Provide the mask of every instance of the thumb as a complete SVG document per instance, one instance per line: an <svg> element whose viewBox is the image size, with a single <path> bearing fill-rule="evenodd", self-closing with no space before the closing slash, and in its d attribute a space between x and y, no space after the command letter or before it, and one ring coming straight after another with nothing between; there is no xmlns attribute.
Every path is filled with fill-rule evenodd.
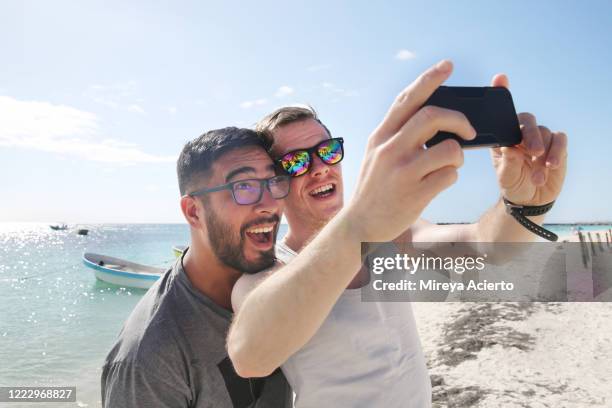
<svg viewBox="0 0 612 408"><path fill-rule="evenodd" d="M504 74L496 74L493 78L491 82L491 86L496 87L504 87L508 89L509 89L509 82L508 77Z"/></svg>

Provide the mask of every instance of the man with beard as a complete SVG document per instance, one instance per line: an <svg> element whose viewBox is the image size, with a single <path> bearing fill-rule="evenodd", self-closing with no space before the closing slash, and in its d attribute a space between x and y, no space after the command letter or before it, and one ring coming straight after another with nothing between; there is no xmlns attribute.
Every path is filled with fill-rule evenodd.
<svg viewBox="0 0 612 408"><path fill-rule="evenodd" d="M244 379L237 375L227 355L225 341L231 318L230 296L233 286L242 273L253 273L274 264L274 245L281 212L280 201L289 193L289 177L276 175L273 164L266 152L267 147L254 131L246 129L224 128L207 132L185 145L177 163L182 212L190 227L191 245L183 255L149 290L135 308L124 325L117 341L107 357L102 371L102 405L111 408L134 407L282 407L291 405L291 392L283 375L278 371L264 379Z"/></svg>
<svg viewBox="0 0 612 408"><path fill-rule="evenodd" d="M359 290L369 279L364 268L360 270L360 242L388 241L398 237L400 241L431 242L468 242L531 241L535 236L509 216L501 199L476 223L469 225L439 226L417 218L435 195L452 184L463 161L462 150L454 140L448 140L426 150L421 146L439 130L449 131L465 139L474 138L475 131L462 113L434 107L421 108L432 92L448 78L453 67L447 60L428 70L397 97L386 117L370 137L355 195L343 209L341 161L344 155L341 138L334 138L312 110L293 107L281 108L260 121L256 128L272 141L271 155L292 179L291 191L285 202L285 212L290 228L284 240L277 245L277 257L288 265L279 270L244 276L235 285L232 300L236 315L228 340L229 353L239 375L253 377L266 375L281 366L296 394L295 407L341 406L346 407L426 407L431 405L431 388L410 302L362 302ZM537 206L554 201L560 193L566 166L566 136L538 125L532 114L520 114L524 142L518 147L493 149L493 161L503 197L517 204ZM502 75L494 77L493 86L508 86L507 78ZM534 222L544 222L540 215Z"/></svg>

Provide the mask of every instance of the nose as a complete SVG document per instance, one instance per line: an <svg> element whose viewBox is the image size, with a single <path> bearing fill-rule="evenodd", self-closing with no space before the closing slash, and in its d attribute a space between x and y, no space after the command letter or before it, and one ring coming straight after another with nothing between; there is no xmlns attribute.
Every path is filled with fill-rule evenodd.
<svg viewBox="0 0 612 408"><path fill-rule="evenodd" d="M271 193L268 189L264 187L261 200L256 204L254 210L258 213L264 215L268 215L278 213L280 210L281 200L274 199Z"/></svg>
<svg viewBox="0 0 612 408"><path fill-rule="evenodd" d="M313 177L321 177L326 175L329 171L330 166L324 163L317 155L313 155L313 160L311 164L312 167L310 171Z"/></svg>

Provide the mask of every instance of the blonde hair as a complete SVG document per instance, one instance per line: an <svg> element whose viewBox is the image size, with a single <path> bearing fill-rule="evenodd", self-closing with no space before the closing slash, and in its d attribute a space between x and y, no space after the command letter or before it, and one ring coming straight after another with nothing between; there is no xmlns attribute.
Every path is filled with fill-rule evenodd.
<svg viewBox="0 0 612 408"><path fill-rule="evenodd" d="M291 124L292 123L312 119L321 124L331 138L331 134L329 130L321 121L318 117L317 113L313 107L309 105L294 105L290 106L285 106L278 109L267 115L256 123L255 129L270 147L274 143L273 132L284 126Z"/></svg>

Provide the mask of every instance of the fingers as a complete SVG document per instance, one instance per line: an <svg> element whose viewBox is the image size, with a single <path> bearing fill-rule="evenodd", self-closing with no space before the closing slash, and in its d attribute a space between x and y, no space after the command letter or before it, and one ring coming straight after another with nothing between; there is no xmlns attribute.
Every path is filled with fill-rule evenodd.
<svg viewBox="0 0 612 408"><path fill-rule="evenodd" d="M413 151L419 149L439 131L444 131L451 132L466 140L473 139L476 135L476 131L472 126L464 114L458 111L428 105L422 108L402 127L400 131L387 142L392 150L398 150L398 153L406 155L406 151Z"/></svg>
<svg viewBox="0 0 612 408"><path fill-rule="evenodd" d="M535 161L533 168L532 177L532 181L536 186L540 186L545 184L548 177L548 169L546 165L546 154L541 154ZM543 126L538 126L538 131L541 137L542 142L544 146L544 152L548 151L551 145L552 141L552 135L550 131L547 127Z"/></svg>
<svg viewBox="0 0 612 408"><path fill-rule="evenodd" d="M458 168L462 166L464 161L464 156L463 151L460 146L455 140L450 139L442 142L424 151L414 159L415 160L409 165L425 177L430 173L445 167L451 167Z"/></svg>
<svg viewBox="0 0 612 408"><path fill-rule="evenodd" d="M549 173L551 170L555 170L561 167L565 164L567 156L567 136L562 132L551 132L546 126L537 126L537 132L543 145L544 153L537 157L531 155L525 152L526 149L519 147L503 147L492 152L494 160L504 159L499 161L498 176L500 184L503 188L511 189L515 187L520 183L524 176L524 171L525 161L528 161L530 180L535 186L542 186L548 183Z"/></svg>
<svg viewBox="0 0 612 408"><path fill-rule="evenodd" d="M538 128L535 116L529 113L520 113L518 116L519 122L521 129L523 140L521 144L528 154L531 156L540 157L545 151L545 146Z"/></svg>
<svg viewBox="0 0 612 408"><path fill-rule="evenodd" d="M503 147L499 148L500 155L507 161L512 162L516 162L520 164L525 158L525 156L523 152L519 149L515 147Z"/></svg>
<svg viewBox="0 0 612 408"><path fill-rule="evenodd" d="M509 89L510 83L509 85L509 80L506 74L496 74L493 78L491 82L491 86L494 87L503 87L507 89ZM492 148L492 153L494 156L501 157L502 155L501 148Z"/></svg>
<svg viewBox="0 0 612 408"><path fill-rule="evenodd" d="M442 191L454 184L458 178L457 168L453 166L447 166L430 173L422 179L422 185L424 186L425 192L429 197L427 198L433 197Z"/></svg>
<svg viewBox="0 0 612 408"><path fill-rule="evenodd" d="M567 135L562 132L553 132L551 136L552 140L548 152L546 156L545 164L547 168L554 169L559 168L567 156Z"/></svg>
<svg viewBox="0 0 612 408"><path fill-rule="evenodd" d="M383 143L395 134L417 111L426 101L437 88L449 77L452 71L452 62L445 60L440 62L423 73L397 96L383 120L373 134L370 142L375 145L379 145Z"/></svg>
<svg viewBox="0 0 612 408"><path fill-rule="evenodd" d="M523 169L525 158L524 152L515 147L501 147L499 151L497 159L498 159L497 175L499 184L502 189L512 189L517 187L523 178ZM494 152L493 159L496 159Z"/></svg>
<svg viewBox="0 0 612 408"><path fill-rule="evenodd" d="M503 87L509 89L509 82L508 77L504 74L496 74L493 78L491 82L491 86L496 87Z"/></svg>

